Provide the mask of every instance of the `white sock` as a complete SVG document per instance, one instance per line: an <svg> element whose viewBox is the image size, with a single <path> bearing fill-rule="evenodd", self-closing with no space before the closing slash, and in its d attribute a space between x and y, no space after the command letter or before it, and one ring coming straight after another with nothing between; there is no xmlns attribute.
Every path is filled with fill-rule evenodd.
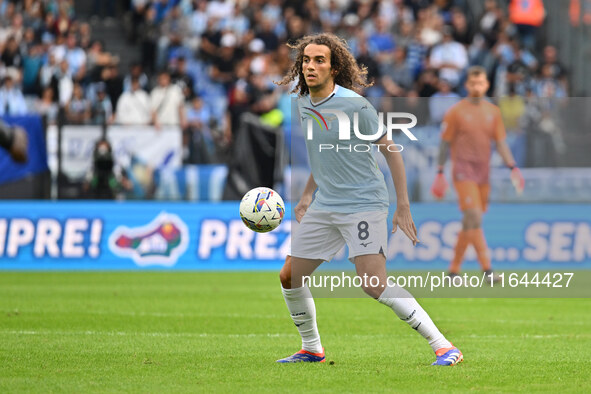
<svg viewBox="0 0 591 394"><path fill-rule="evenodd" d="M322 353L322 348L316 322L316 315L315 304L308 286L304 285L303 287L290 289L282 288L282 292L290 314L302 338L302 349L314 353Z"/></svg>
<svg viewBox="0 0 591 394"><path fill-rule="evenodd" d="M379 302L392 308L398 317L409 324L412 328L416 330L427 340L434 351L443 348L447 348L452 346L450 343L437 328L427 313L418 303L412 295L406 290L397 286L387 288L378 299Z"/></svg>

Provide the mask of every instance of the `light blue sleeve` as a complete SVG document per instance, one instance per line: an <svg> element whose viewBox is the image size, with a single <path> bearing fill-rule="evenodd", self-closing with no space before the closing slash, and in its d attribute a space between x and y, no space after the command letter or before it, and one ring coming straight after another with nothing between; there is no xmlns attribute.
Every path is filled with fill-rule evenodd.
<svg viewBox="0 0 591 394"><path fill-rule="evenodd" d="M376 135L376 134L380 128L380 123L378 113L374 107L366 99L357 111L359 115L358 124L358 129L361 134L366 135ZM386 129L382 124L382 129L379 135L374 139L370 142L376 142L383 137L386 133Z"/></svg>

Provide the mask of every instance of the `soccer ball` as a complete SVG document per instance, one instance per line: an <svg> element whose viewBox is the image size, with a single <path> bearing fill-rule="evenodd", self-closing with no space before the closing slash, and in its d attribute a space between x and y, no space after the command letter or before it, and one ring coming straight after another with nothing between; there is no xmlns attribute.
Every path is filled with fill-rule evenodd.
<svg viewBox="0 0 591 394"><path fill-rule="evenodd" d="M244 224L250 229L256 232L263 233L269 232L277 228L282 221L285 213L285 205L280 195L272 189L264 187L257 187L246 193L242 199L240 205L240 216Z"/></svg>

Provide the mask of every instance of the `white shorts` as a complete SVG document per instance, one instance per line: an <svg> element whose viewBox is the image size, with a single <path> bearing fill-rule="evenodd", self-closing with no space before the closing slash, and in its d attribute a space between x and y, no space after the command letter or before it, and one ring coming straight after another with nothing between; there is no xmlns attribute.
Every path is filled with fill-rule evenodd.
<svg viewBox="0 0 591 394"><path fill-rule="evenodd" d="M387 223L388 211L374 211L349 214L308 209L301 222L295 226L292 233L291 250L291 256L309 259L321 259L325 261L330 261L346 243L349 248L349 260L353 263L356 256L374 254L387 254Z"/></svg>

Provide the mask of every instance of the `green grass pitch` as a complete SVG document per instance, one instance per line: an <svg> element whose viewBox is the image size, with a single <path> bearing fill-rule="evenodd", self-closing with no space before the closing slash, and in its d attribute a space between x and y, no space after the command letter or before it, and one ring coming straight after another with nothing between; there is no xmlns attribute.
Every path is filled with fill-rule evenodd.
<svg viewBox="0 0 591 394"><path fill-rule="evenodd" d="M316 303L319 327L328 358L335 364L279 365L274 361L299 350L300 340L282 298L277 273L0 273L0 393L23 392L294 392L479 391L510 392L554 391L589 392L591 388L591 318L589 299L421 299L422 304L442 330L464 352L465 362L453 368L429 366L435 358L425 341L384 306L370 299L318 299Z"/></svg>

